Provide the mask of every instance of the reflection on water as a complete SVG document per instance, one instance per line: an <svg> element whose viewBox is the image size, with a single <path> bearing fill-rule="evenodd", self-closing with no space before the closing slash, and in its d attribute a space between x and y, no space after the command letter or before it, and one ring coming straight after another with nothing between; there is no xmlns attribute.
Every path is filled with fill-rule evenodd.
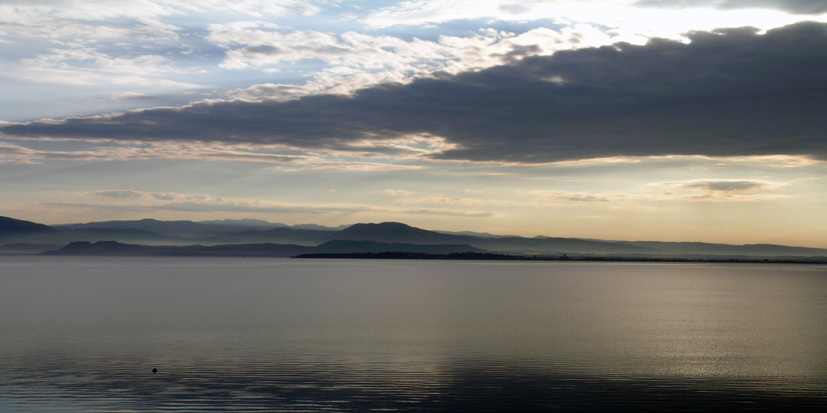
<svg viewBox="0 0 827 413"><path fill-rule="evenodd" d="M484 411L721 409L744 410L823 409L827 404L827 266L369 261L262 259L144 259L0 257L0 410L27 411L255 411Z"/></svg>

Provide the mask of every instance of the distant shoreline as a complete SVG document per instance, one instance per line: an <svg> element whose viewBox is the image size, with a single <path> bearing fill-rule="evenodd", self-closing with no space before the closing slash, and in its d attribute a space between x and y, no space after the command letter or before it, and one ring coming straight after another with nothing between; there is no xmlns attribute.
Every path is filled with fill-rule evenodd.
<svg viewBox="0 0 827 413"><path fill-rule="evenodd" d="M150 219L131 221L109 221L51 226L0 216L0 255L26 255L30 254L108 256L210 256L350 258L460 260L557 260L652 262L724 262L827 263L827 248L816 248L769 244L719 244L700 242L620 241L551 237L496 236L478 233L447 233L416 228L400 222L362 223L338 229L318 226L311 228L287 227L259 221L161 221Z"/></svg>
<svg viewBox="0 0 827 413"><path fill-rule="evenodd" d="M400 259L423 260L463 260L486 261L569 261L578 262L582 261L591 262L645 262L692 263L753 263L776 264L827 264L827 257L799 258L757 258L703 257L691 258L669 257L625 257L613 256L609 257L589 256L530 256L488 253L478 253L474 252L442 254L399 252L383 252L379 253L317 253L301 254L290 258L309 259Z"/></svg>
<svg viewBox="0 0 827 413"><path fill-rule="evenodd" d="M0 247L0 255L93 256L189 257L271 257L293 258L374 259L501 261L607 262L694 263L754 263L777 264L827 264L827 256L821 255L804 256L766 255L762 256L686 254L661 255L609 253L599 254L554 252L542 254L494 252L477 249L469 245L453 244L432 245L336 240L317 246L266 243L252 244L229 244L209 246L200 245L178 246L158 246L120 243L115 241L101 241L94 243L83 241L73 242L63 247L43 251L42 248L53 248L57 246L18 244Z"/></svg>

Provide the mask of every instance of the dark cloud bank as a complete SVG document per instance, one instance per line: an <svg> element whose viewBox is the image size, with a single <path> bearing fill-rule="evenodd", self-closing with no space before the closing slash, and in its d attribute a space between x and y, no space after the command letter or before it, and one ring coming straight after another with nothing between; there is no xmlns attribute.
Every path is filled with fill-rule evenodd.
<svg viewBox="0 0 827 413"><path fill-rule="evenodd" d="M442 137L460 147L437 155L443 159L536 163L617 156L680 155L739 156L780 154L801 155L827 160L827 24L802 23L759 34L753 29L745 28L692 33L688 44L656 38L644 46L626 44L556 53L552 56L528 57L512 64L456 75L442 75L405 84L386 84L360 90L352 96L317 95L286 102L226 102L197 104L182 108L160 108L104 117L82 118L4 126L1 131L10 136L145 140L192 140L213 142L279 144L309 149L348 149L349 144L366 139L390 139L409 134L429 134Z"/></svg>

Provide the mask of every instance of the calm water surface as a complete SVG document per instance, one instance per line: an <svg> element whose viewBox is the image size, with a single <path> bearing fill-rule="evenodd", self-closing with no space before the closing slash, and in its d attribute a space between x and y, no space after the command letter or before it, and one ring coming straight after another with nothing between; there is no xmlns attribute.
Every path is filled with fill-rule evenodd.
<svg viewBox="0 0 827 413"><path fill-rule="evenodd" d="M533 411L568 410L827 410L827 267L810 265L456 262L432 261L140 258L0 257L0 411Z"/></svg>

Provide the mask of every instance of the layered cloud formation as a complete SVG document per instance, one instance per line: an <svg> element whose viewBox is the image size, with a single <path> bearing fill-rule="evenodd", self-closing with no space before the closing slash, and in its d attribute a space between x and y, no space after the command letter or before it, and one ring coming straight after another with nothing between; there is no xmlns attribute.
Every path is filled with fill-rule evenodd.
<svg viewBox="0 0 827 413"><path fill-rule="evenodd" d="M0 129L7 136L142 141L191 141L264 144L309 150L365 151L364 143L419 136L443 139L453 148L429 156L437 159L532 163L624 156L676 155L747 156L785 154L827 159L823 125L827 115L827 70L827 24L801 23L761 33L749 28L690 33L688 43L656 38L644 45L623 44L558 52L550 56L530 56L505 65L451 75L438 73L406 83L387 83L361 89L350 95L330 94L314 95L286 101L235 101L196 103L185 107L149 109L119 114L9 125Z"/></svg>

